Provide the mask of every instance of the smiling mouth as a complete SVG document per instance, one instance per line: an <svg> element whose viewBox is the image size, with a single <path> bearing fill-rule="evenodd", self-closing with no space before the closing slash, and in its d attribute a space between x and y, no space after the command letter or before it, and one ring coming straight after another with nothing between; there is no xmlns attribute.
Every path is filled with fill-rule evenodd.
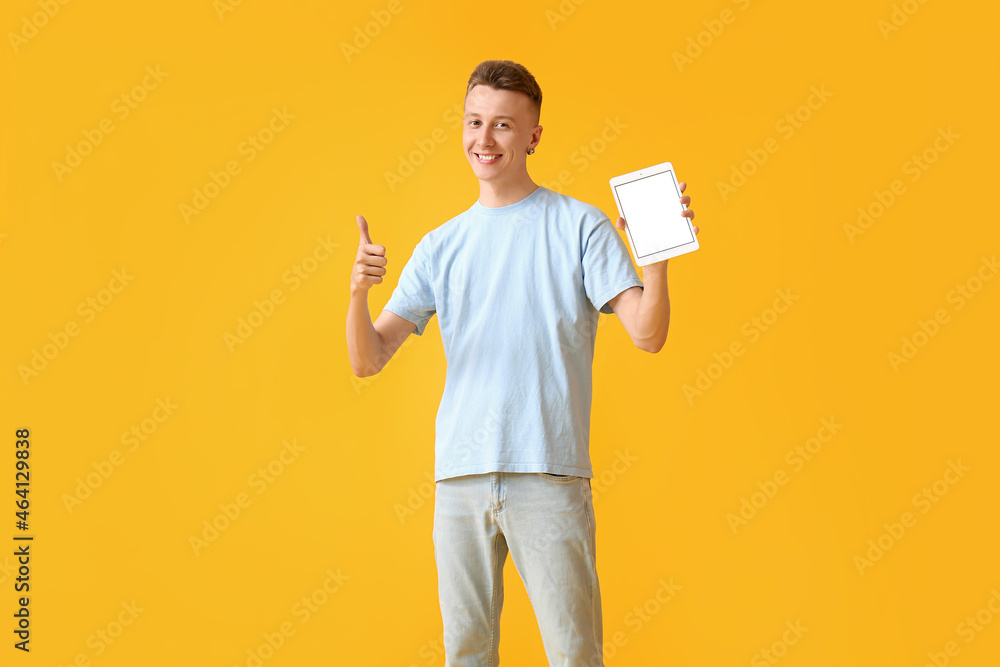
<svg viewBox="0 0 1000 667"><path fill-rule="evenodd" d="M482 154L474 153L480 162L491 162L496 160L500 158L501 154Z"/></svg>

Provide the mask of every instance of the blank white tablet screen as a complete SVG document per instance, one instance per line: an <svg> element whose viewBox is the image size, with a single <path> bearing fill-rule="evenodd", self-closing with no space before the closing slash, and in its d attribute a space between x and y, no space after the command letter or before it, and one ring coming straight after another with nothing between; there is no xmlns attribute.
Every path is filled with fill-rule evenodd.
<svg viewBox="0 0 1000 667"><path fill-rule="evenodd" d="M669 172L662 172L657 174L615 186L622 210L638 259L665 250L694 241L694 236L685 218L680 215L684 208L679 201L680 195Z"/></svg>

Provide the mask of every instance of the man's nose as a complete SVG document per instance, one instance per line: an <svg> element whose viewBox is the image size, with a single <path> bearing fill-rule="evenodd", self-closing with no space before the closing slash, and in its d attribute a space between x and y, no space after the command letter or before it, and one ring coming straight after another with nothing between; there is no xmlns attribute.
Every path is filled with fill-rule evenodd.
<svg viewBox="0 0 1000 667"><path fill-rule="evenodd" d="M482 132L479 139L479 145L484 147L493 145L494 141L491 131L487 129Z"/></svg>

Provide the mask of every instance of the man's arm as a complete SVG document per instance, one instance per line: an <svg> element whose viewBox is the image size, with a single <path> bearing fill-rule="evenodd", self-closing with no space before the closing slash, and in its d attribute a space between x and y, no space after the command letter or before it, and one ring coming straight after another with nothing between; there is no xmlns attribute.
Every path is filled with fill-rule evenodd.
<svg viewBox="0 0 1000 667"><path fill-rule="evenodd" d="M627 289L607 302L623 325L636 347L652 353L659 352L665 343L669 327L670 317L670 307L667 280L667 264L669 259L643 266L643 287L634 286ZM624 218L619 217L616 222L616 227L624 230L626 222ZM682 212L682 216L694 219L694 211L688 208ZM684 194L679 201L687 207L690 203L690 197ZM686 188L686 182L680 182L679 187L682 194ZM696 235L700 228L693 226Z"/></svg>
<svg viewBox="0 0 1000 667"><path fill-rule="evenodd" d="M662 349L667 337L670 317L670 306L667 286L666 265L668 260L644 266L643 277L644 287L632 286L611 299L608 303L623 325L636 347L654 354Z"/></svg>
<svg viewBox="0 0 1000 667"><path fill-rule="evenodd" d="M391 312L383 310L375 322L371 320L367 299L369 289L372 285L381 283L386 271L385 247L372 243L368 234L367 223L362 216L358 216L360 235L359 250L353 267L348 311L346 336L350 361L355 374L360 377L377 374L385 365L406 339L416 328L415 324Z"/></svg>
<svg viewBox="0 0 1000 667"><path fill-rule="evenodd" d="M352 296L348 309L347 324L347 340L352 369L359 378L378 374L407 338L416 328L415 324L389 311L383 310L373 324L371 320L367 302L367 293L359 297Z"/></svg>

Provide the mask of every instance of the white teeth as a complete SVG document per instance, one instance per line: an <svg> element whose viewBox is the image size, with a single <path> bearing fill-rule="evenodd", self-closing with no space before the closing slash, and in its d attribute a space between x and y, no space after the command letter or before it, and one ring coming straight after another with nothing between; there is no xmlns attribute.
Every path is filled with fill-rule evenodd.
<svg viewBox="0 0 1000 667"><path fill-rule="evenodd" d="M501 156L497 155L484 155L478 154L479 159L486 161L490 161L498 159Z"/></svg>

